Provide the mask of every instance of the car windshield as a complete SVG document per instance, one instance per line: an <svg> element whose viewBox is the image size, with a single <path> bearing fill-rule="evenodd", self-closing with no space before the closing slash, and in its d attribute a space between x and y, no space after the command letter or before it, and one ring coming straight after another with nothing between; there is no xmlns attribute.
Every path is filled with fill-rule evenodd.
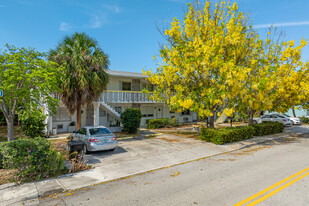
<svg viewBox="0 0 309 206"><path fill-rule="evenodd" d="M291 117L289 115L285 114L284 115L284 116L289 117Z"/></svg>
<svg viewBox="0 0 309 206"><path fill-rule="evenodd" d="M100 135L111 134L111 132L106 128L92 128L94 129L89 129L90 135Z"/></svg>

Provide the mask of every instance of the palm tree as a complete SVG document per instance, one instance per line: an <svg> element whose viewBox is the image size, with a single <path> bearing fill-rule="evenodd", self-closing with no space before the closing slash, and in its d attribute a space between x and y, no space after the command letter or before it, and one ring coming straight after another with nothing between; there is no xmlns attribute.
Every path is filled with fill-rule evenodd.
<svg viewBox="0 0 309 206"><path fill-rule="evenodd" d="M85 33L79 33L77 32L70 36L65 36L61 42L55 48L50 50L48 55L48 59L57 63L64 68L62 78L59 86L62 90L60 96L62 101L72 116L76 110L77 114L77 129L80 129L81 119L81 108L82 106L90 103L99 97L100 93L105 89L108 81L108 76L105 71L108 69L109 62L108 57L99 46L96 40L92 38Z"/></svg>

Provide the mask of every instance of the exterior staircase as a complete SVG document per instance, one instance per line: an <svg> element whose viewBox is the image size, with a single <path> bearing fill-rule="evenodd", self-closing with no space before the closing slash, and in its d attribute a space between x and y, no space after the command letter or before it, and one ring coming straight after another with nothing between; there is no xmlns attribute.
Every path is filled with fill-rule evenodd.
<svg viewBox="0 0 309 206"><path fill-rule="evenodd" d="M118 112L109 105L108 104L104 102L100 102L100 104L105 110L109 111L110 115L111 115L115 118L119 120L120 120L120 113Z"/></svg>

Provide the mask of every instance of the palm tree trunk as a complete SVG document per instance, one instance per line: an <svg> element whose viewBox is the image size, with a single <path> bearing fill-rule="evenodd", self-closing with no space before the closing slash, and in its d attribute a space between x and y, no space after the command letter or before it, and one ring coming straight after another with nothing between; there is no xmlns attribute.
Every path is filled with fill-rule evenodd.
<svg viewBox="0 0 309 206"><path fill-rule="evenodd" d="M294 107L292 108L293 116L294 117L296 117L296 115Z"/></svg>
<svg viewBox="0 0 309 206"><path fill-rule="evenodd" d="M78 130L81 126L81 103L78 103L76 113L77 111L77 118L76 122L77 122L76 126L76 130Z"/></svg>

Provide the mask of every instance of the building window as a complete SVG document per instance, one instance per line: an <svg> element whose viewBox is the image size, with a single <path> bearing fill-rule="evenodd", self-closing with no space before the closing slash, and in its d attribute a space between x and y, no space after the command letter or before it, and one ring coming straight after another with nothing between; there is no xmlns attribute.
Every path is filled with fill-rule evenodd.
<svg viewBox="0 0 309 206"><path fill-rule="evenodd" d="M122 82L122 90L125 91L131 91L131 82Z"/></svg>
<svg viewBox="0 0 309 206"><path fill-rule="evenodd" d="M66 108L60 108L60 107L56 109L56 114L53 115L53 121L56 122L62 122L71 121L71 116L67 110Z"/></svg>
<svg viewBox="0 0 309 206"><path fill-rule="evenodd" d="M180 114L185 115L190 115L190 110L188 109L184 111Z"/></svg>

